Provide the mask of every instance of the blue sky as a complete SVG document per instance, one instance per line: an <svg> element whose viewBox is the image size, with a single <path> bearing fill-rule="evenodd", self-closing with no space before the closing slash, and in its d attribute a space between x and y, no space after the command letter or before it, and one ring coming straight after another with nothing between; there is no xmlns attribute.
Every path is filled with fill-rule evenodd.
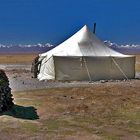
<svg viewBox="0 0 140 140"><path fill-rule="evenodd" d="M69 37L74 33L80 29L86 23L92 30L93 24L95 21L97 24L97 35L103 40L110 40L117 43L122 44L132 43L136 44L140 43L140 0L0 0L0 43L7 44L32 44L40 42L43 43L49 42L55 45L60 43Z"/></svg>

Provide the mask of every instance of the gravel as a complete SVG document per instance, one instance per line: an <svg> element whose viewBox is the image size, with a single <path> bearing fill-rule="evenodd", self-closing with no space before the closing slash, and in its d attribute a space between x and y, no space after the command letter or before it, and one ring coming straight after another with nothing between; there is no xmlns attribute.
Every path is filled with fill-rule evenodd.
<svg viewBox="0 0 140 140"><path fill-rule="evenodd" d="M18 91L33 90L38 89L53 88L72 87L80 87L93 86L99 84L123 84L121 83L125 81L120 81L118 79L117 81L111 80L110 81L102 80L97 82L81 81L66 82L52 81L40 81L37 79L32 78L32 76L30 72L31 66L31 65L13 65L15 64L11 65L11 64L9 65L0 65L5 70L7 75L9 77L10 85L11 89L12 87L12 91ZM140 78L140 73L136 73L136 77L139 78ZM130 83L130 81L126 81L129 85Z"/></svg>

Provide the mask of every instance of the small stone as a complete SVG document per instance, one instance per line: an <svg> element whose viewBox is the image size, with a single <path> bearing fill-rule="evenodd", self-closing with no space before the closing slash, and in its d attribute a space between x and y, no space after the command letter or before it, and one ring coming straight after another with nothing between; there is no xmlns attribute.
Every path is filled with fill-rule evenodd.
<svg viewBox="0 0 140 140"><path fill-rule="evenodd" d="M108 80L102 80L99 82L104 83L108 82Z"/></svg>

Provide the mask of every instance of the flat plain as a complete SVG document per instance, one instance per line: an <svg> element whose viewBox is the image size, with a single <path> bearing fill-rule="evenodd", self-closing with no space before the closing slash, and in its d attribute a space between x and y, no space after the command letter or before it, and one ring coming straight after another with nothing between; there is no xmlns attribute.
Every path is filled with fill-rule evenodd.
<svg viewBox="0 0 140 140"><path fill-rule="evenodd" d="M135 79L127 81L111 81L104 83L99 82L91 83L86 85L69 87L71 83L66 83L67 87L60 87L58 83L53 82L49 81L45 83L47 87L45 87L34 89L25 88L32 86L31 82L35 82L34 79L30 78L30 83L27 84L25 81L22 81L24 88L20 91L16 88L12 91L14 98L14 102L15 104L11 111L3 113L0 117L0 139L5 140L20 140L24 139L29 140L92 140L140 140L140 79ZM4 65L5 64L25 64L29 65L32 61L36 54L32 54L30 55L24 55L20 56L14 55L10 55L0 56L0 63ZM29 79L31 76L30 71L25 69L18 69L14 68L9 70L6 70L7 74L10 78L10 82L13 80L18 82L18 77L21 79ZM136 72L140 72L140 56L137 56ZM56 85L55 87L47 86L47 84L53 85L58 84L58 88Z"/></svg>
<svg viewBox="0 0 140 140"><path fill-rule="evenodd" d="M38 55L36 54L0 54L0 64L31 64L32 60Z"/></svg>

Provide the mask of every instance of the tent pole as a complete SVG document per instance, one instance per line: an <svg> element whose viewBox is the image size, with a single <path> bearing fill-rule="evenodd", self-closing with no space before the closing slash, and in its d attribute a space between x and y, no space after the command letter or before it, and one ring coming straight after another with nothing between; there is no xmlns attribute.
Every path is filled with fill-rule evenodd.
<svg viewBox="0 0 140 140"><path fill-rule="evenodd" d="M93 33L95 34L96 32L96 23L94 23Z"/></svg>

